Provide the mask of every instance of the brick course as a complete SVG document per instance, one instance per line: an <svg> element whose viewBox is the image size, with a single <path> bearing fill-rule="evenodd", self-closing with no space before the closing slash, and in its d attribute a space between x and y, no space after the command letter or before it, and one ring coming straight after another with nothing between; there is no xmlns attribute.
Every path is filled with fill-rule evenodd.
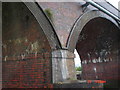
<svg viewBox="0 0 120 90"><path fill-rule="evenodd" d="M46 37L44 33L38 23L34 17L31 13L23 3L17 3L13 2L15 3L3 3L3 37L2 35L3 40L3 44L2 51L3 49L2 64L2 83L3 88L43 88L52 87L52 83L51 60L51 49Z"/></svg>

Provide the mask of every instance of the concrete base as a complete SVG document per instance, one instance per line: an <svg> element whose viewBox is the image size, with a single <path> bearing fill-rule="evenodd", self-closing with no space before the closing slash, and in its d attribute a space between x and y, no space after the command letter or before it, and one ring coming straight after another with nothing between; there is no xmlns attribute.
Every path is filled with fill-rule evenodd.
<svg viewBox="0 0 120 90"><path fill-rule="evenodd" d="M55 50L57 51L53 51L52 54L52 67L53 79L53 83L63 82L67 80L76 80L76 73L75 68L74 57L75 57L74 53L70 52L67 50Z"/></svg>
<svg viewBox="0 0 120 90"><path fill-rule="evenodd" d="M56 84L54 84L54 88L99 88L96 90L103 90L103 83L98 83L102 81L100 80L72 80L74 81L70 81L60 82Z"/></svg>

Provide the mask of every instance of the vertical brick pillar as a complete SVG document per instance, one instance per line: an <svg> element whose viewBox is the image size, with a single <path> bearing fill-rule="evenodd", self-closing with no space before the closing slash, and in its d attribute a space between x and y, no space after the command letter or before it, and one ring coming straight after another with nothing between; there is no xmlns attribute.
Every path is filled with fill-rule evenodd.
<svg viewBox="0 0 120 90"><path fill-rule="evenodd" d="M52 71L53 75L53 83L63 82L63 81L67 80L76 79L75 65L74 61L74 57L75 57L74 53L71 52L67 50L55 50L57 51L53 51L52 54L52 69L53 73Z"/></svg>

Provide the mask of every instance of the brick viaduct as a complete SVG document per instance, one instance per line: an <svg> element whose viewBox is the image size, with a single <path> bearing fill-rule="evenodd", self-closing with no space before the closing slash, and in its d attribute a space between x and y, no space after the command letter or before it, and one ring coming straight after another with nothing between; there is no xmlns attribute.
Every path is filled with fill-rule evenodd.
<svg viewBox="0 0 120 90"><path fill-rule="evenodd" d="M2 88L38 88L53 87L53 83L57 83L62 82L69 80L76 79L74 60L75 57L74 52L75 48L77 50L81 59L82 67L82 80L120 80L119 70L120 68L119 64L120 44L120 34L119 23L113 18L96 8L90 5L84 9L79 2L41 2L37 3L33 2L16 2L12 3L3 2L2 5ZM43 11L47 9L51 10L52 19L50 19Z"/></svg>

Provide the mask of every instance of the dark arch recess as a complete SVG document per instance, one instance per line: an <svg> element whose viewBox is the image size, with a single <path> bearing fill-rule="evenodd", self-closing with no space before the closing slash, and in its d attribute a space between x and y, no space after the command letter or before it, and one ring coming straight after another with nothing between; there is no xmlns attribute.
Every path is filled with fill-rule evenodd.
<svg viewBox="0 0 120 90"><path fill-rule="evenodd" d="M6 2L2 3L2 29L2 84L3 88L37 88L52 87L52 50L61 48L61 46L58 39L53 27L48 19L45 15L41 8L37 6L34 2L24 2L26 3L20 2Z"/></svg>
<svg viewBox="0 0 120 90"><path fill-rule="evenodd" d="M119 67L120 60L119 62L120 54L120 32L119 28L114 25L113 23L106 19L102 18L94 18L85 25L79 36L78 43L77 41L76 48L81 58L82 66L82 79L89 80L89 79L96 80L107 80L107 83L105 83L111 85L108 87L118 87L118 80L120 80L120 74L119 76L120 66Z"/></svg>
<svg viewBox="0 0 120 90"><path fill-rule="evenodd" d="M108 20L114 24L115 25L117 26L115 27L119 27L117 22L115 20L104 13L100 11L96 10L92 10L94 11L89 11L84 14L81 16L79 18L75 23L70 33L67 41L66 46L68 49L68 50L73 52L76 47L77 42L80 34L83 29L84 26L91 20L95 18L99 18L98 17Z"/></svg>
<svg viewBox="0 0 120 90"><path fill-rule="evenodd" d="M86 13L82 16L81 16L73 27L68 40L67 47L72 53L76 48L81 58L82 66L82 73L81 78L85 80L107 80L107 83L104 85L111 85L107 87L119 87L118 84L118 80L120 80L120 74L119 76L120 66L119 67L120 60L119 62L120 54L120 30L118 25L114 19L108 16L100 11L98 11L94 10L96 11L91 11Z"/></svg>

